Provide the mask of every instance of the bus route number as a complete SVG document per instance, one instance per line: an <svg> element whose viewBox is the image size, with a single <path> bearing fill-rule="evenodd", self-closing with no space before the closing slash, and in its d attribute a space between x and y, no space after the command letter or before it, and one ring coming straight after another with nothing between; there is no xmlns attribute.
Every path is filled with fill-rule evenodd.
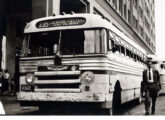
<svg viewBox="0 0 165 120"><path fill-rule="evenodd" d="M38 22L36 25L37 28L48 28L53 27L68 26L81 25L85 24L86 20L85 18L65 18L63 19L59 19L47 20Z"/></svg>

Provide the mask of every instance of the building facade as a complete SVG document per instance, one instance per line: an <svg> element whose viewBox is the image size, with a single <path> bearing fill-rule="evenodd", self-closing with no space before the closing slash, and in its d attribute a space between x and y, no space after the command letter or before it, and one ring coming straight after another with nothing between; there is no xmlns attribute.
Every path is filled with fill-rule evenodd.
<svg viewBox="0 0 165 120"><path fill-rule="evenodd" d="M4 3L5 9L5 19L6 25L5 29L6 41L6 55L5 60L6 64L5 68L9 68L8 69L12 77L14 77L15 69L15 60L16 48L21 48L23 37L24 39L23 31L26 24L30 21L37 18L48 16L56 15L61 14L64 12L68 14L72 12L79 13L91 13L98 14L105 17L110 20L113 24L115 26L126 35L146 50L148 54L155 54L156 48L155 49L156 44L155 37L155 0L8 0Z"/></svg>

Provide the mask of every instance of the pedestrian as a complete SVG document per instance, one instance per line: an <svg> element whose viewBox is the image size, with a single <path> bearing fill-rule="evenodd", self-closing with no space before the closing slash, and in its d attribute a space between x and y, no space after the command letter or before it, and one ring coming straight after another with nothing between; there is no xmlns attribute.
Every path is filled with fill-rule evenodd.
<svg viewBox="0 0 165 120"><path fill-rule="evenodd" d="M1 95L4 95L4 91L5 87L4 82L4 74L2 69L0 69L0 76L1 88Z"/></svg>
<svg viewBox="0 0 165 120"><path fill-rule="evenodd" d="M159 90L161 89L160 82L160 76L158 70L152 68L152 63L151 61L147 61L147 69L143 71L143 87L145 94L145 107L146 115L149 115L150 113L150 107L152 103L151 114L154 115L155 113L155 106Z"/></svg>
<svg viewBox="0 0 165 120"><path fill-rule="evenodd" d="M58 54L58 48L59 50L58 45L59 44L54 44L53 48L54 58L54 64L55 66L62 65L62 62L60 61L62 61Z"/></svg>
<svg viewBox="0 0 165 120"><path fill-rule="evenodd" d="M2 87L3 83L3 72L1 68L0 71L0 93L3 94L2 92L4 91L2 90L3 86Z"/></svg>
<svg viewBox="0 0 165 120"><path fill-rule="evenodd" d="M10 92L13 97L15 94L15 84L14 80L11 80L11 84L10 88L11 86Z"/></svg>
<svg viewBox="0 0 165 120"><path fill-rule="evenodd" d="M6 96L9 91L9 74L7 68L4 72L4 93Z"/></svg>

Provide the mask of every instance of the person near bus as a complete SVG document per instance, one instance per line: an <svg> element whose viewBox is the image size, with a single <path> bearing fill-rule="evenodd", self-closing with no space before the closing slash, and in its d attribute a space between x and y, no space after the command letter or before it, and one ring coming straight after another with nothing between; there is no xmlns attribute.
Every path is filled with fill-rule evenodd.
<svg viewBox="0 0 165 120"><path fill-rule="evenodd" d="M0 91L2 95L3 93L3 72L1 68L0 70Z"/></svg>
<svg viewBox="0 0 165 120"><path fill-rule="evenodd" d="M53 48L54 58L54 65L57 66L55 65L59 66L57 65L62 65L61 59L58 55L58 48L59 50L58 44L54 44Z"/></svg>
<svg viewBox="0 0 165 120"><path fill-rule="evenodd" d="M5 70L4 73L4 91L6 95L9 91L9 75L8 70Z"/></svg>
<svg viewBox="0 0 165 120"><path fill-rule="evenodd" d="M150 107L152 103L152 107L151 109L152 109L151 113L152 115L155 114L155 106L159 90L161 89L160 84L160 76L158 70L152 68L152 63L151 61L147 61L147 69L143 71L143 87L145 94L145 105L146 115L149 115L150 114Z"/></svg>
<svg viewBox="0 0 165 120"><path fill-rule="evenodd" d="M4 77L4 73L2 69L0 69L0 81L1 85L0 83L1 91L1 95L4 95L5 87Z"/></svg>

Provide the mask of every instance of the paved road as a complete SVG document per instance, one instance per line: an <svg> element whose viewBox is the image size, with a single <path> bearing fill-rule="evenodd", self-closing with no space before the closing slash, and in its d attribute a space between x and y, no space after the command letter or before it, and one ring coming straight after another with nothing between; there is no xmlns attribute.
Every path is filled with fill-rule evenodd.
<svg viewBox="0 0 165 120"><path fill-rule="evenodd" d="M139 105L133 105L130 103L131 105L126 107L129 107L126 109L125 110L122 114L123 115L145 115L144 103L143 103ZM165 96L164 95L160 95L157 100L156 106L156 110L155 114L156 116L165 115Z"/></svg>
<svg viewBox="0 0 165 120"><path fill-rule="evenodd" d="M6 114L7 115L21 115L26 114L32 112L38 111L38 108L36 107L21 107L19 103L19 101L18 103L15 96L0 96L0 100L2 101Z"/></svg>
<svg viewBox="0 0 165 120"><path fill-rule="evenodd" d="M21 107L17 101L16 102L15 97L3 97L3 101L5 101L4 106L5 110L7 115L108 115L106 110L99 109L95 109L87 108L82 104L68 104L64 106L66 107L60 107L59 109L49 108L50 111L49 112L43 111L41 111L37 108L39 107ZM145 115L144 104L145 103L137 104L136 101L133 101L122 105L121 107L121 111L117 113L117 115L121 115L126 116L124 115L131 116L135 116L133 115L139 116L143 116ZM159 96L157 102L156 110L156 114L154 115L158 116L161 115L165 115L165 96Z"/></svg>

